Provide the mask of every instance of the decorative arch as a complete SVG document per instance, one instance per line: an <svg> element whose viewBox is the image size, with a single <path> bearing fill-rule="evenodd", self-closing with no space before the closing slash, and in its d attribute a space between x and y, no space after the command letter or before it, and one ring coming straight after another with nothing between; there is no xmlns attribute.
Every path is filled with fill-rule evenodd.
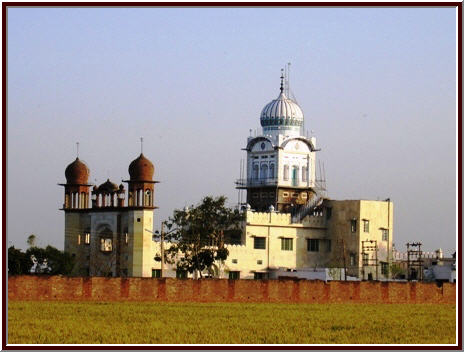
<svg viewBox="0 0 464 352"><path fill-rule="evenodd" d="M245 150L250 151L251 151L255 144L260 143L258 142L263 142L265 141L270 143L272 147L273 148L275 149L276 147L270 139L266 137L262 136L251 139L250 141L249 141Z"/></svg>
<svg viewBox="0 0 464 352"><path fill-rule="evenodd" d="M295 138L290 138L284 141L280 147L282 149L284 149L287 144L291 141L297 140L307 145L311 152L318 151L321 149L316 149L311 141L305 138L301 137L293 137Z"/></svg>

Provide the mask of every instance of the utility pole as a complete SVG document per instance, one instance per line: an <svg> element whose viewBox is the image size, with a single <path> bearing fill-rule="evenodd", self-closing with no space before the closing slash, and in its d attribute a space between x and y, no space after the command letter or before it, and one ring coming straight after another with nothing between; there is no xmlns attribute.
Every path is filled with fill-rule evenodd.
<svg viewBox="0 0 464 352"><path fill-rule="evenodd" d="M347 276L346 270L347 272L346 262L345 245L344 239L342 239L343 254L344 270L344 278L345 282L347 279L346 274Z"/></svg>
<svg viewBox="0 0 464 352"><path fill-rule="evenodd" d="M161 278L164 277L164 238L165 234L164 227L165 223L164 220L161 224L161 236L160 240L161 240L160 244L161 256L161 271L160 276Z"/></svg>

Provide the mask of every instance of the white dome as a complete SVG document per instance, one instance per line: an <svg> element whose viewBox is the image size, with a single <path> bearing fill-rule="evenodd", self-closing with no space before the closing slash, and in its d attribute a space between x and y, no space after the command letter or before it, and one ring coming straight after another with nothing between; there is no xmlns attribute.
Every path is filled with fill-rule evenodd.
<svg viewBox="0 0 464 352"><path fill-rule="evenodd" d="M297 103L290 99L282 92L281 92L277 99L273 100L264 107L261 113L261 126L265 127L270 126L302 126L304 118L303 112Z"/></svg>

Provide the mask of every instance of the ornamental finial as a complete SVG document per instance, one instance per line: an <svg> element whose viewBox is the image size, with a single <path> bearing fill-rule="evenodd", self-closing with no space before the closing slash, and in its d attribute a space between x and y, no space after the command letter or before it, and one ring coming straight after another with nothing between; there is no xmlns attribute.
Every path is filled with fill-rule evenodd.
<svg viewBox="0 0 464 352"><path fill-rule="evenodd" d="M283 85L284 75L283 73L284 69L281 69L281 78L280 76L281 80L280 90L282 93L284 89Z"/></svg>

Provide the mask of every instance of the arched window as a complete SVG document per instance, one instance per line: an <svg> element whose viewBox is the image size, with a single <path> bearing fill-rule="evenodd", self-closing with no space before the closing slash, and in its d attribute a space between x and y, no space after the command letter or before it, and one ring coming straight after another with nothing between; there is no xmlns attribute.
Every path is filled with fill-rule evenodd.
<svg viewBox="0 0 464 352"><path fill-rule="evenodd" d="M111 252L113 249L113 235L112 231L108 228L105 228L104 230L100 232L100 251L105 252Z"/></svg>
<svg viewBox="0 0 464 352"><path fill-rule="evenodd" d="M284 180L287 181L288 181L289 177L289 167L288 165L284 165L283 176Z"/></svg>
<svg viewBox="0 0 464 352"><path fill-rule="evenodd" d="M268 165L266 164L262 164L261 167L261 173L260 178L263 179L267 179L268 177Z"/></svg>
<svg viewBox="0 0 464 352"><path fill-rule="evenodd" d="M293 166L292 171L292 184L293 186L297 186L299 182L299 167L297 166Z"/></svg>
<svg viewBox="0 0 464 352"><path fill-rule="evenodd" d="M70 206L70 196L67 192L65 195L64 209L65 208L69 208Z"/></svg>
<svg viewBox="0 0 464 352"><path fill-rule="evenodd" d="M254 179L258 179L259 177L259 168L258 164L254 164L253 167L253 171L252 178Z"/></svg>
<svg viewBox="0 0 464 352"><path fill-rule="evenodd" d="M269 172L269 178L273 179L275 176L274 171L275 173L275 166L272 162L270 165Z"/></svg>
<svg viewBox="0 0 464 352"><path fill-rule="evenodd" d="M134 206L134 201L133 192L129 192L128 201L128 206Z"/></svg>
<svg viewBox="0 0 464 352"><path fill-rule="evenodd" d="M145 192L145 206L151 206L151 193L149 189L148 188Z"/></svg>
<svg viewBox="0 0 464 352"><path fill-rule="evenodd" d="M308 177L307 176L307 168L308 167L304 166L302 168L302 180L303 182L307 182Z"/></svg>

